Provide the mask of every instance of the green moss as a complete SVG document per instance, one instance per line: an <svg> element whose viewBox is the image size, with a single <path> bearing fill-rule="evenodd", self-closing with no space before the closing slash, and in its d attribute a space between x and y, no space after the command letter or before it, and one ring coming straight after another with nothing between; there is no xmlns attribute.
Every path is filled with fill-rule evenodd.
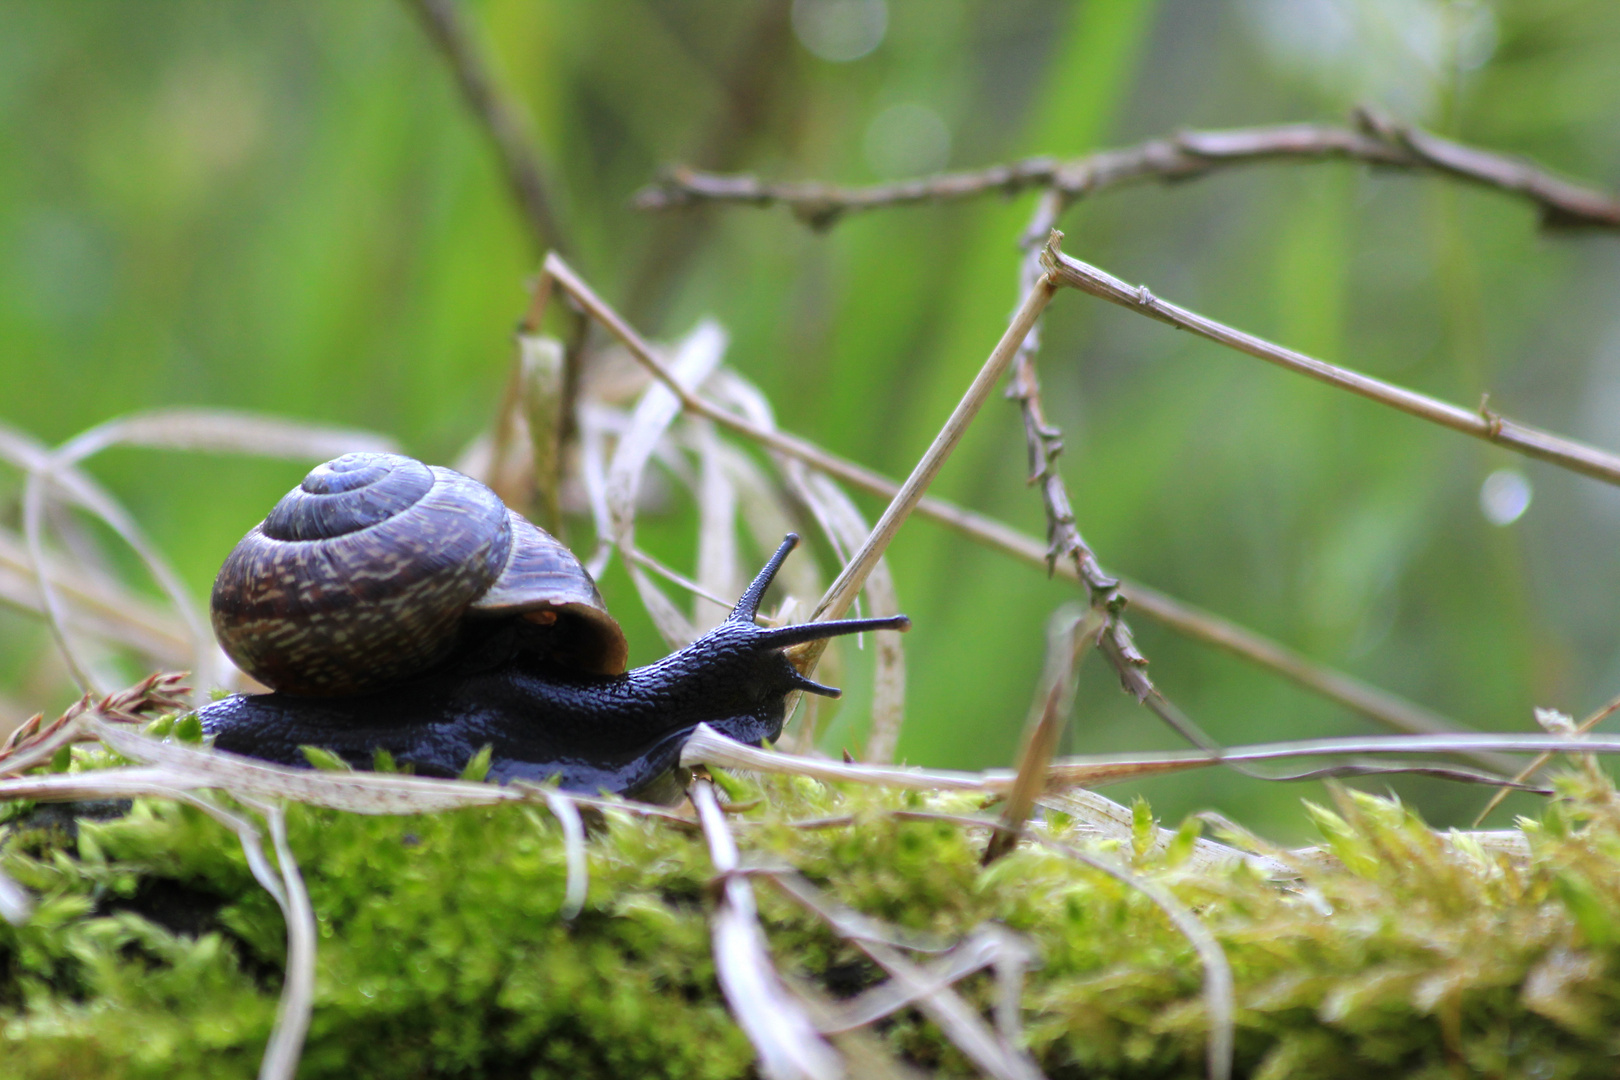
<svg viewBox="0 0 1620 1080"><path fill-rule="evenodd" d="M595 1076L744 1077L754 1075L752 1050L728 1016L715 980L706 919L711 868L700 836L673 825L612 814L592 827L589 902L572 923L560 919L566 872L560 832L548 816L521 805L390 819L292 807L288 828L320 922L317 999L300 1077ZM1620 1043L1620 815L1604 782L1573 777L1540 822L1526 823L1528 862L1437 836L1396 802L1348 795L1335 810L1309 808L1333 856L1301 866L1301 880L1275 882L1242 863L1213 870L1191 859L1193 828L1155 855L1145 843L1112 849L1193 905L1224 946L1237 979L1238 1074L1271 1077L1522 1075L1573 1077L1614 1075ZM76 833L16 813L5 829L0 864L41 899L26 926L0 928L0 1075L16 1078L250 1076L256 1069L279 994L285 933L278 908L252 879L234 835L191 807L141 800L125 817L80 821ZM732 781L760 805L738 817L745 854L790 863L856 910L911 928L958 936L993 919L1030 938L1042 960L1025 985L1028 1045L1049 1076L1201 1076L1207 1022L1194 950L1140 892L1047 850L1025 847L987 869L978 865L984 838L949 822L897 820L892 808L973 809L963 799L828 789L808 781ZM878 972L815 918L762 885L759 904L778 966L844 997L878 980ZM924 1067L958 1075L972 1070L929 1022L905 1012L878 1028L891 1050ZM983 975L961 986L988 1013L994 985ZM789 820L852 814L852 825L804 830Z"/></svg>

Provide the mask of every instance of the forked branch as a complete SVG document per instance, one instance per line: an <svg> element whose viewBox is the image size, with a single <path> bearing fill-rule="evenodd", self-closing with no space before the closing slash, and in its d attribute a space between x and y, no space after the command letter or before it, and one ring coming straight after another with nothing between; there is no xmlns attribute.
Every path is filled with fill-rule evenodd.
<svg viewBox="0 0 1620 1080"><path fill-rule="evenodd" d="M1258 633L1145 586L1125 582L1120 586L1127 599L1143 612L1180 633L1224 649L1278 673L1396 731L1433 733L1464 730L1463 725L1310 659ZM804 463L858 489L891 500L900 491L900 483L876 471L833 454L808 440L750 421L685 388L652 347L556 253L547 256L525 326L531 330L540 327L553 287L561 289L585 314L607 330L625 349L680 400L683 408L751 441ZM930 495L916 504L917 513L949 527L977 543L1073 580L1080 580L1080 569L1072 558L1049 562L1050 546L995 519ZM1501 761L1482 762L1499 769ZM1119 655L1115 641L1109 656Z"/></svg>

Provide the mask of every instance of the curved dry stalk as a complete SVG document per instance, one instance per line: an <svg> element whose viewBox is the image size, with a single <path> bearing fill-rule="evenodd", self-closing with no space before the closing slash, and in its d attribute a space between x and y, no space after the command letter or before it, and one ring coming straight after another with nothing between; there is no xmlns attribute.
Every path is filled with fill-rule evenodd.
<svg viewBox="0 0 1620 1080"><path fill-rule="evenodd" d="M737 538L737 521L739 514L739 494L727 467L721 441L712 424L697 418L692 418L692 435L699 464L699 481L695 489L698 517L696 577L701 586L700 602L694 603L694 621L699 628L706 631L720 624L731 613L725 597L741 595L743 585L740 578Z"/></svg>
<svg viewBox="0 0 1620 1080"><path fill-rule="evenodd" d="M997 1037L975 1010L947 985L942 985L925 970L912 963L891 947L874 941L854 939L856 946L882 969L976 1066L997 1080L1044 1080L1044 1075L1027 1053Z"/></svg>
<svg viewBox="0 0 1620 1080"><path fill-rule="evenodd" d="M638 547L621 550L626 560L654 573L698 598L713 604L727 603L723 596L669 567ZM729 602L734 606L735 600Z"/></svg>
<svg viewBox="0 0 1620 1080"><path fill-rule="evenodd" d="M573 799L549 787L542 789L547 806L558 822L563 835L567 865L564 901L559 911L559 918L569 922L582 911L588 892L588 859L585 845L586 837L583 821Z"/></svg>
<svg viewBox="0 0 1620 1080"><path fill-rule="evenodd" d="M845 1075L838 1053L820 1037L802 1005L789 994L772 966L758 919L751 885L739 869L738 851L709 780L695 780L689 790L719 878L719 893L710 922L718 980L732 1013L759 1055L761 1072L773 1080L817 1080Z"/></svg>
<svg viewBox="0 0 1620 1080"><path fill-rule="evenodd" d="M840 566L869 533L869 526L857 507L829 478L810 469L796 458L774 452L770 457L790 493L816 522ZM894 632L875 632L876 650L868 741L862 755L868 759L890 760L904 717L905 657L901 634ZM716 440L731 480L745 495L740 508L758 545L768 552L780 537L798 527L777 496L781 486L767 478L750 456ZM775 431L776 421L770 402L756 386L730 369L719 370L706 386L720 404L733 408L762 428ZM788 750L813 748L825 699L795 692L789 700L789 715L799 717L797 729L778 743ZM788 592L788 603L797 605L802 598L820 595L823 590L815 559L799 559L785 564L778 579ZM867 580L865 591L872 616L900 615L900 606L887 561L880 560ZM856 636L857 648L864 646L864 636Z"/></svg>
<svg viewBox="0 0 1620 1080"><path fill-rule="evenodd" d="M24 539L31 571L40 596L41 607L58 649L81 690L107 691L97 686L74 646L65 609L47 567L48 561L44 546L45 506L50 486L59 488L75 503L103 520L137 555L186 624L193 654L193 669L204 676L212 668L212 658L202 643L213 643L197 608L181 581L120 504L83 473L69 464L57 465L51 450L8 431L0 444L0 453L27 472L23 499Z"/></svg>
<svg viewBox="0 0 1620 1080"><path fill-rule="evenodd" d="M1055 760L1048 770L1048 790L1110 784L1132 779L1214 766L1282 761L1311 757L1354 758L1369 755L1453 755L1477 752L1510 753L1620 753L1620 736L1607 737L1479 733L1462 735L1344 737L1237 746L1210 753L1198 750L1077 756ZM924 790L966 790L1004 796L1012 787L1017 774L1004 768L973 772L908 768L839 762L757 749L728 738L701 724L683 746L681 765L688 767L705 764L749 770L792 774L833 782L847 781ZM1426 763L1398 764L1352 761L1292 774L1270 776L1250 771L1244 774L1256 779L1277 782L1349 776L1413 773L1467 782L1495 785L1505 782L1501 776L1463 768ZM1545 792L1545 788L1525 787L1529 791Z"/></svg>
<svg viewBox="0 0 1620 1080"><path fill-rule="evenodd" d="M944 957L918 970L922 976L921 985L899 987L893 979L864 991L848 1002L840 1002L836 1013L817 1024L824 1034L839 1034L867 1026L949 988L966 977L993 966L998 962L999 935L987 935L982 938L971 936Z"/></svg>
<svg viewBox="0 0 1620 1080"><path fill-rule="evenodd" d="M312 1014L315 980L317 926L309 896L287 839L284 811L279 804L270 804L260 808L268 823L285 893L284 911L287 929L287 956L283 991L278 1004L275 1023L259 1072L259 1080L294 1080Z"/></svg>
<svg viewBox="0 0 1620 1080"><path fill-rule="evenodd" d="M871 1024L907 1006L929 1007L928 1000L947 993L955 982L987 967L994 967L998 986L996 1009L998 1041L980 1023L940 1025L943 1033L968 1055L981 1054L991 1075L1024 1076L1036 1067L1020 1049L1022 1034L1021 1002L1024 971L1037 957L1028 943L1016 934L992 922L980 926L954 945L920 933L883 924L832 899L793 869L754 868L749 873L766 878L779 891L822 920L839 935L865 949L869 945L942 954L924 969L907 968L921 978L893 978L827 1010L816 1021L823 1034L843 1033ZM960 1010L935 1008L936 1019L949 1020ZM888 955L898 961L899 954L891 951Z"/></svg>
<svg viewBox="0 0 1620 1080"><path fill-rule="evenodd" d="M903 634L893 631L873 632L876 651L869 729L860 757L866 762L885 763L894 761L904 720L906 673ZM840 553L856 548L871 532L857 505L828 477L805 467L802 463L790 459L783 461L784 473ZM893 576L885 559L878 559L863 585L872 618L902 614Z"/></svg>
<svg viewBox="0 0 1620 1080"><path fill-rule="evenodd" d="M813 228L827 228L847 214L914 204L947 202L992 195L1010 196L1033 188L1047 188L1070 200L1151 181L1172 182L1196 178L1230 167L1266 162L1352 160L1379 167L1438 172L1531 201L1540 209L1545 225L1562 228L1620 228L1620 199L1606 192L1577 185L1522 160L1444 139L1417 128L1399 125L1364 108L1354 114L1355 129L1313 124L1288 124L1253 128L1187 132L1065 161L1043 156L981 169L861 187L816 183L769 183L748 175L712 174L677 166L633 196L633 205L645 211L663 211L709 204L784 206Z"/></svg>
<svg viewBox="0 0 1620 1080"><path fill-rule="evenodd" d="M663 383L654 383L647 388L632 412L629 424L617 443L605 480L605 500L609 511L613 542L625 553L635 549L634 531L637 500L645 470L657 447L681 412L681 401L676 392ZM675 385L688 394L705 380L721 363L729 339L717 323L707 320L699 324L679 345L668 369ZM698 635L692 622L648 579L637 561L627 558L626 565L646 609L670 648L683 647Z"/></svg>
<svg viewBox="0 0 1620 1080"><path fill-rule="evenodd" d="M43 569L64 604L67 625L72 631L119 644L144 656L153 666L169 668L189 665L194 658L188 631L170 615L125 589L121 584L88 568L46 552ZM45 614L33 564L23 539L0 527L0 601L42 618Z"/></svg>
<svg viewBox="0 0 1620 1080"><path fill-rule="evenodd" d="M59 446L52 454L58 465L75 464L112 446L128 446L189 451L227 452L299 461L328 459L350 452L398 453L397 441L372 431L288 420L259 413L213 408L172 407L147 410L116 418L87 429Z"/></svg>
<svg viewBox="0 0 1620 1080"><path fill-rule="evenodd" d="M392 450L393 440L365 431L286 421L257 414L215 409L164 408L116 418L86 430L52 451L12 430L0 431L0 454L28 472L24 497L24 538L43 613L65 661L82 689L96 684L73 644L68 613L50 572L43 536L46 504L54 487L109 526L136 554L185 623L190 641L191 665L203 689L221 681L223 661L197 605L179 577L120 503L77 467L84 459L115 445L186 450L214 450L296 459L321 459L352 450Z"/></svg>
<svg viewBox="0 0 1620 1080"><path fill-rule="evenodd" d="M505 503L528 514L543 528L561 538L564 528L560 500L565 402L567 398L567 357L562 343L553 337L519 332L516 338L516 353L508 381L497 410L492 433L476 445L483 457L472 460L477 469L457 468L488 484Z"/></svg>

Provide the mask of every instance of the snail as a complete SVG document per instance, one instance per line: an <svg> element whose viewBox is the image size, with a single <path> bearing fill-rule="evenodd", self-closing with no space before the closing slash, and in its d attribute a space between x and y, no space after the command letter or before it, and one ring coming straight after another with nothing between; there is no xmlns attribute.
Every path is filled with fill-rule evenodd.
<svg viewBox="0 0 1620 1080"><path fill-rule="evenodd" d="M303 746L323 747L357 768L371 768L382 752L422 774L456 776L483 747L491 747L490 780L558 780L564 790L639 794L671 772L686 738L700 722L754 745L779 736L789 693L799 690L833 697L840 692L799 674L781 650L797 643L870 630L909 628L906 616L832 621L768 628L754 622L763 595L798 538L790 533L721 624L686 647L650 665L626 672L627 643L586 569L559 541L505 506L490 488L455 471L394 454L343 455L314 469L229 554L216 580L211 603L215 631L228 656L273 692L230 696L200 709L201 724L217 748L288 765L307 765Z"/></svg>

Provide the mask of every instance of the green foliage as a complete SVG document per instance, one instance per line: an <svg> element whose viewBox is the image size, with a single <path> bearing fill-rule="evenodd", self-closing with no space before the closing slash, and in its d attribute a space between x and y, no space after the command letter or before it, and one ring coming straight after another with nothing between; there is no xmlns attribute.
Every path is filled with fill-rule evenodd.
<svg viewBox="0 0 1620 1080"><path fill-rule="evenodd" d="M932 109L950 133L949 168L1085 152L1189 129L1342 118L1354 102L1611 187L1620 157L1620 6L1609 0L1299 4L1284 0L1102 0L1074 4L891 0L885 42L855 63L818 60L795 39L787 0L738 7L734 0L467 0L468 23L535 134L578 270L641 330L668 341L711 312L733 333L728 361L767 392L784 427L891 475L905 476L999 333L1015 296L1016 247L1033 195L857 215L818 234L778 211L640 215L628 200L665 163L858 184L884 179L867 150L874 122L895 105ZM452 76L402 0L52 4L0 1L0 420L53 443L125 412L177 404L229 407L376 428L424 459L448 463L490 420L512 357L509 335L540 253ZM1106 568L1164 588L1472 725L1524 728L1533 704L1581 715L1610 695L1620 653L1614 494L1067 293L1050 310L1039 368L1081 527ZM1063 220L1070 252L1233 325L1471 407L1489 390L1493 409L1609 447L1619 446L1612 320L1613 238L1542 235L1522 202L1443 181L1330 164L1257 168L1083 200ZM910 634L905 758L974 769L1009 762L1040 664L1043 619L1074 590L921 521L900 534L890 558ZM296 463L118 449L89 462L202 600L226 550L304 470ZM1225 743L1366 730L1359 719L1137 617L1132 625L1165 692ZM992 404L939 478L938 493L1041 534L1016 414ZM1147 789L1167 819L1210 805L1256 828L1296 826L1295 794L1211 770ZM73 699L39 620L0 612L0 687L12 719ZM1085 673L1074 750L1141 749L1160 734L1106 673ZM647 550L683 572L693 567L693 506L680 494L638 526ZM1481 480L1502 467L1520 468L1536 487L1529 514L1510 529L1487 525L1477 509ZM661 641L616 563L601 585L642 663L659 655ZM869 691L858 659L824 748L859 747ZM1402 781L1431 820L1469 821L1477 805ZM0 473L0 526L17 528L20 480ZM590 549L590 523L574 517L571 539ZM1289 11L1341 13L1303 28ZM1491 32L1457 42L1479 17Z"/></svg>
<svg viewBox="0 0 1620 1080"><path fill-rule="evenodd" d="M300 1076L753 1076L753 1055L718 995L708 935L710 861L696 831L615 812L592 822L589 901L571 923L559 918L567 870L559 829L524 806L399 818L361 816L293 806L288 828L320 925L315 1013ZM1539 820L1521 823L1526 848L1509 853L1472 835L1436 833L1397 801L1341 791L1335 808L1309 807L1325 845L1287 858L1298 876L1268 877L1248 861L1216 866L1188 858L1199 829L1190 821L1159 854L1141 844L1089 841L1082 825L1064 826L1062 838L1125 861L1179 895L1217 935L1235 973L1239 1074L1258 1077L1609 1076L1620 1053L1620 809L1606 780L1580 772ZM233 835L192 807L139 800L126 815L61 829L17 808L4 836L0 865L41 897L30 923L0 929L0 1060L7 1078L247 1076L255 1070L279 994L284 928L276 904L255 884ZM892 810L972 811L966 798L828 789L811 781L730 779L727 784L760 803L734 819L745 852L761 861L790 863L856 910L909 928L957 936L993 919L1033 941L1041 964L1028 975L1023 1010L1028 1046L1049 1076L1201 1076L1206 1020L1198 955L1141 892L1044 848L1025 846L987 869L979 865L983 837L947 820L899 820ZM777 965L839 998L879 981L880 973L820 921L761 883L759 906ZM890 1050L925 1068L960 1074L969 1067L928 1021L905 1011L878 1026ZM970 1001L988 1011L995 991L988 975L960 984ZM849 814L848 827L801 829L792 820Z"/></svg>

